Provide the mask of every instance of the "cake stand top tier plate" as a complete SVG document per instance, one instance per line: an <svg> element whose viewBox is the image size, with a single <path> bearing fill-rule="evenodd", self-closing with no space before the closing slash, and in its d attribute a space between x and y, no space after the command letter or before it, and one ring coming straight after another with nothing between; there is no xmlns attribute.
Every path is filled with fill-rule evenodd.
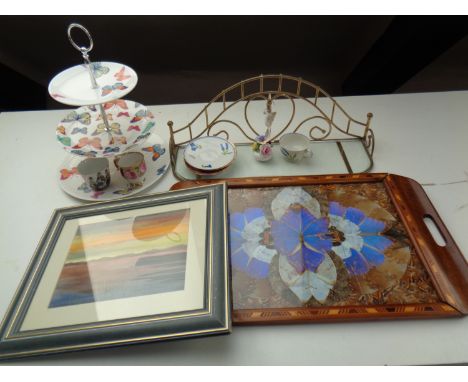
<svg viewBox="0 0 468 382"><path fill-rule="evenodd" d="M76 106L96 105L112 101L123 97L135 88L138 81L138 77L135 71L128 66L120 63L110 62L91 62L91 68L99 88L93 89L87 63L74 66L63 71L54 77L51 81L48 88L50 94L55 100L64 104Z"/></svg>

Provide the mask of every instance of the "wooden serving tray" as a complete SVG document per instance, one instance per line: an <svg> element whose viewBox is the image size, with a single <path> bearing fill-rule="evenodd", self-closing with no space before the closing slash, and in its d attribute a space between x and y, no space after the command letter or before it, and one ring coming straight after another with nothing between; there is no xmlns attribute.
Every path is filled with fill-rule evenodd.
<svg viewBox="0 0 468 382"><path fill-rule="evenodd" d="M233 307L233 322L239 324L291 323L301 321L323 321L404 318L422 318L460 316L468 314L468 264L421 186L412 179L390 174L358 174L287 177L268 177L227 179L230 219L230 237ZM446 242L445 246L438 246L424 221L425 216L432 218ZM178 189L203 185L221 180L180 181L171 188Z"/></svg>

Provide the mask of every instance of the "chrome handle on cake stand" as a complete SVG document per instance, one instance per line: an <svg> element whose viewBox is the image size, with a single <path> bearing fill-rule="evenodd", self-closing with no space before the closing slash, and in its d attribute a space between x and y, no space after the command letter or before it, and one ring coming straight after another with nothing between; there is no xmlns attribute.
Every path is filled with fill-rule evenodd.
<svg viewBox="0 0 468 382"><path fill-rule="evenodd" d="M89 58L89 53L93 48L93 41L90 33L85 27L80 24L73 23L69 25L67 30L68 38L73 47L81 53L90 76L91 84L92 89L98 89L99 87L93 72L92 64ZM77 28L83 31L89 40L89 47L79 46L73 39L71 35L71 31L75 28ZM105 131L112 136L112 130L109 124L109 122L103 106L102 104L99 104L99 108L101 115L103 121L105 126Z"/></svg>

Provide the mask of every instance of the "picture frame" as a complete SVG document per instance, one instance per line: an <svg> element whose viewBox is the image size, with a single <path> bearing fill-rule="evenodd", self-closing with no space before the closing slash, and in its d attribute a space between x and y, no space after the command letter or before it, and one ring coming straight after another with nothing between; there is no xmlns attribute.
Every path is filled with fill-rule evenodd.
<svg viewBox="0 0 468 382"><path fill-rule="evenodd" d="M228 185L228 193L230 220L230 256L232 275L233 324L237 325L417 318L460 317L468 314L468 264L421 186L411 179L391 173L240 178L223 179ZM180 181L171 188L178 189L216 183L217 180ZM425 222L425 218L431 219L445 241L445 246L437 243Z"/></svg>
<svg viewBox="0 0 468 382"><path fill-rule="evenodd" d="M106 347L198 336L231 333L230 286L228 262L227 211L226 185L218 184L191 189L123 199L55 210L27 270L0 326L0 359Z"/></svg>

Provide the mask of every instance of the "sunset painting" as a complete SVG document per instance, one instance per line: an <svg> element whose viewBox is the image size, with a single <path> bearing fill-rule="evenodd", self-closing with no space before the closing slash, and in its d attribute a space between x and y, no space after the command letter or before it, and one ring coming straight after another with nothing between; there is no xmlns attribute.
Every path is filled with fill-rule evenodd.
<svg viewBox="0 0 468 382"><path fill-rule="evenodd" d="M184 289L189 225L189 209L180 210L83 225L79 226L71 243L70 248L48 308L54 308L73 305L177 291Z"/></svg>

